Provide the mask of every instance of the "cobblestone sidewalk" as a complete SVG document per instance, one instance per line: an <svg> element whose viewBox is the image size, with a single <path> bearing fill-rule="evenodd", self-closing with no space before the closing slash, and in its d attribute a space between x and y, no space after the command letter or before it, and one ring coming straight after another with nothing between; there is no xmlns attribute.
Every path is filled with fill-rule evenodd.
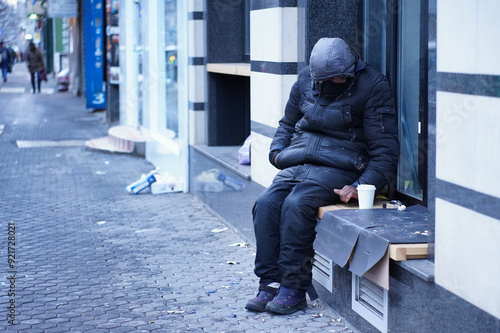
<svg viewBox="0 0 500 333"><path fill-rule="evenodd" d="M287 316L253 313L244 309L247 300L256 293L257 281L253 273L254 249L245 245L237 233L211 213L189 193L154 195L147 193L132 195L126 193L124 187L154 167L137 156L99 153L87 150L82 146L85 140L105 135L107 127L102 114L86 112L81 100L68 93L32 95L28 93L2 92L1 97L0 124L4 125L0 140L0 222L0 253L3 278L0 283L0 328L10 332L298 332L350 332L355 330L332 310L310 302L308 309ZM17 88L14 75L8 82L10 88ZM18 141L31 142L27 147L21 149ZM36 145L42 141L56 143L52 145Z"/></svg>

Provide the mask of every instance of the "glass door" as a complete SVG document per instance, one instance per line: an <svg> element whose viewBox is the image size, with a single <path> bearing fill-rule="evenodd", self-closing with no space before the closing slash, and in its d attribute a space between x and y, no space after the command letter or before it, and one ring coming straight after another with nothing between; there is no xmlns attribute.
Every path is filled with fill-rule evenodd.
<svg viewBox="0 0 500 333"><path fill-rule="evenodd" d="M137 66L136 70L137 76L137 91L136 89L137 97L137 111L138 127L142 126L143 122L143 56L142 19L142 9L141 0L134 1L135 6L134 11L134 26L138 27L134 34L134 48L135 58L137 61Z"/></svg>
<svg viewBox="0 0 500 333"><path fill-rule="evenodd" d="M165 60L166 66L165 70L166 74L166 129L170 137L174 138L174 139L178 137L178 122L179 118L178 113L178 60L177 48L178 42L177 33L178 29L177 12L177 0L166 0L165 5Z"/></svg>
<svg viewBox="0 0 500 333"><path fill-rule="evenodd" d="M145 54L147 60L144 64L144 89L145 123L154 139L146 144L146 158L159 168L161 173L166 174L182 182L184 191L188 190L188 128L187 68L187 5L185 1L175 0L165 0L147 2L148 19L145 23L148 27L148 31Z"/></svg>
<svg viewBox="0 0 500 333"><path fill-rule="evenodd" d="M426 113L427 107L427 53L426 2L421 0L406 0L399 3L398 32L397 105L399 110L400 156L397 187L400 192L414 198L425 202L424 193L427 165L425 144L427 135Z"/></svg>
<svg viewBox="0 0 500 333"><path fill-rule="evenodd" d="M363 10L363 58L369 63L384 73L389 79L396 100L399 120L400 157L395 187L396 191L395 196L403 200L426 205L427 153L427 46L427 2L422 0L365 0Z"/></svg>
<svg viewBox="0 0 500 333"><path fill-rule="evenodd" d="M387 60L387 0L371 0L364 2L363 13L363 59L368 63L380 71L385 75L387 75L387 70L386 66Z"/></svg>

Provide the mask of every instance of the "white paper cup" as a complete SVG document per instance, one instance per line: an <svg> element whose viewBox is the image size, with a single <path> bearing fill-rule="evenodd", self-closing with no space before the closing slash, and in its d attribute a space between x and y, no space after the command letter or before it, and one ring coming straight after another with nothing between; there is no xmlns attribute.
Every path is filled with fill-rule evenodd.
<svg viewBox="0 0 500 333"><path fill-rule="evenodd" d="M372 209L373 207L375 192L376 188L374 185L360 184L357 188L358 195L359 209Z"/></svg>

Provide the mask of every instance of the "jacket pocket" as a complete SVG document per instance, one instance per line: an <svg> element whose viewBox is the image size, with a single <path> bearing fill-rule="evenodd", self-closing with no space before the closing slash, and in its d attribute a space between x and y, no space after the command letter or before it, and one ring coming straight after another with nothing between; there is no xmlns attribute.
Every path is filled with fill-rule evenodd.
<svg viewBox="0 0 500 333"><path fill-rule="evenodd" d="M377 114L378 112L379 118L379 122L381 134L382 133L397 134L398 130L397 118L395 109L391 107L381 107L376 109Z"/></svg>

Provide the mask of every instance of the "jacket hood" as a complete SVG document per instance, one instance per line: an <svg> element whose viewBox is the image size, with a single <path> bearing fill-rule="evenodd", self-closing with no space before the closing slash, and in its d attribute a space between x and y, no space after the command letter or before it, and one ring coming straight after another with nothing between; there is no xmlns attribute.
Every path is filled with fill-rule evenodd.
<svg viewBox="0 0 500 333"><path fill-rule="evenodd" d="M340 76L354 77L354 71L358 57L352 52L347 44L341 38L322 38L314 45L310 58L310 72L312 79L316 81L329 79Z"/></svg>

